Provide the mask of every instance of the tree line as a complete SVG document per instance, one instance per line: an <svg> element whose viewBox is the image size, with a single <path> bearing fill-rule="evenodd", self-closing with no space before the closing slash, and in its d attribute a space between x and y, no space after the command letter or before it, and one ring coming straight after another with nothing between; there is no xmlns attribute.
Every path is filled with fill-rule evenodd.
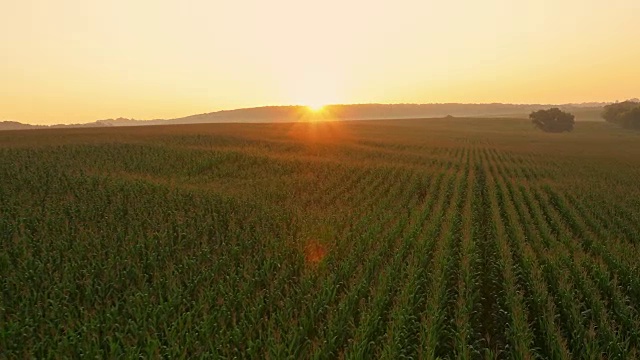
<svg viewBox="0 0 640 360"><path fill-rule="evenodd" d="M571 132L575 124L575 116L568 112L563 111L558 108L551 108L546 110L533 111L529 116L533 124L538 128L545 132L554 133ZM640 101L636 99L610 104L605 106L602 114L602 118L609 122L628 129L640 129Z"/></svg>

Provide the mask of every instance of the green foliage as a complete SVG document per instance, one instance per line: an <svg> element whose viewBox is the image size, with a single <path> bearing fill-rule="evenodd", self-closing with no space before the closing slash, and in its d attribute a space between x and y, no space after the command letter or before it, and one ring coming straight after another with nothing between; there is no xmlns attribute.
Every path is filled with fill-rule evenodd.
<svg viewBox="0 0 640 360"><path fill-rule="evenodd" d="M636 101L626 101L623 102L606 105L602 114L602 117L607 121L628 129L640 129L640 102Z"/></svg>
<svg viewBox="0 0 640 360"><path fill-rule="evenodd" d="M219 125L117 129L86 129L0 133L0 358L100 357L191 358L468 358L496 357L502 359L637 358L640 341L640 224L640 189L637 185L640 151L636 134L596 123L585 124L580 134L563 139L532 131L526 121L459 118L316 124Z"/></svg>
<svg viewBox="0 0 640 360"><path fill-rule="evenodd" d="M574 119L574 115L563 111L558 108L551 108L547 110L540 110L532 112L529 117L534 125L545 132L557 133L566 132L572 132L575 123Z"/></svg>

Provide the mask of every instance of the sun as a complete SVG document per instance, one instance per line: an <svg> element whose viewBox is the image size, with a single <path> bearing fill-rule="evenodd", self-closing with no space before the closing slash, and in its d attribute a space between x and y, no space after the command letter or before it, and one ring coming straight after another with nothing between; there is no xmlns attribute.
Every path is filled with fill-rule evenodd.
<svg viewBox="0 0 640 360"><path fill-rule="evenodd" d="M307 105L308 109L312 112L319 112L323 110L325 106L325 104L317 102L318 103L308 103Z"/></svg>

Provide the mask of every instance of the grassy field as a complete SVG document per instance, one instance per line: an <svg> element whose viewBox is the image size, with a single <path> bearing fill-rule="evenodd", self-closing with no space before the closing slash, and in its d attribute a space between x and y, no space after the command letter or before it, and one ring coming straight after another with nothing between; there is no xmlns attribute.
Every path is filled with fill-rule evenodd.
<svg viewBox="0 0 640 360"><path fill-rule="evenodd" d="M528 121L503 119L434 119L335 123L237 124L0 132L0 358L94 357L247 358L270 359L469 358L593 358L630 359L640 357L640 133L622 131L606 123L579 123L571 134L546 134L536 131Z"/></svg>

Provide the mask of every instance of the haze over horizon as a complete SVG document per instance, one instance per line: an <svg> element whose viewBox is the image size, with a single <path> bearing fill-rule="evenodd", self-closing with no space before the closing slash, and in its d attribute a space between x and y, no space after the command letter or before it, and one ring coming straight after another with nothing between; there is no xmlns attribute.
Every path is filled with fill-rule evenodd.
<svg viewBox="0 0 640 360"><path fill-rule="evenodd" d="M348 1L299 2L291 0L218 2L196 1L185 4L174 0L129 2L122 0L106 2L29 0L4 4L0 21L0 119L33 124L77 123L122 116L139 119L172 118L220 110L273 105L320 105L330 103L529 103L552 104L613 101L636 97L640 92L640 47L634 46L640 36L637 18L640 2L631 0L598 1L550 0L521 4L500 0L477 2L469 0L448 4L411 0L399 0L391 6L382 1Z"/></svg>

